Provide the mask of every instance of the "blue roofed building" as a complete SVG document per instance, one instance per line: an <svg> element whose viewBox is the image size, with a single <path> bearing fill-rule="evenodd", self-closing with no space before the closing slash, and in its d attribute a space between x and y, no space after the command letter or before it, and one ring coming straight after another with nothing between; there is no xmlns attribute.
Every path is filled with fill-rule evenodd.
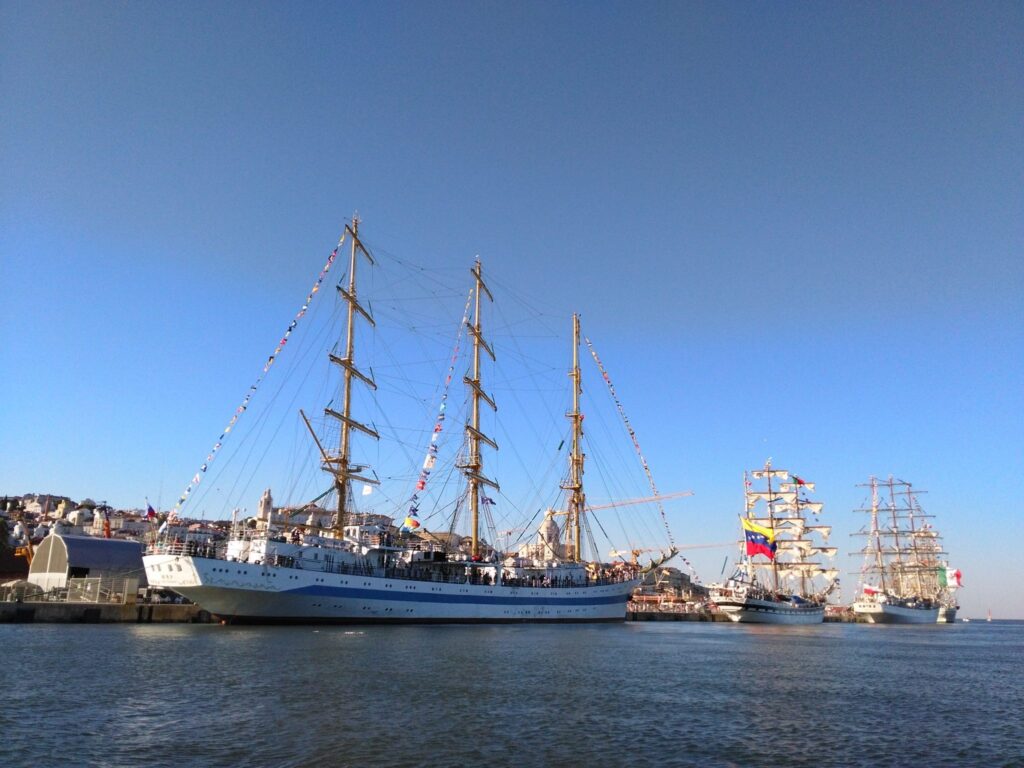
<svg viewBox="0 0 1024 768"><path fill-rule="evenodd" d="M147 584L142 559L144 545L140 542L84 536L75 536L51 533L36 548L27 579L47 591L69 587L69 580L80 579L122 580L135 579L140 586Z"/></svg>

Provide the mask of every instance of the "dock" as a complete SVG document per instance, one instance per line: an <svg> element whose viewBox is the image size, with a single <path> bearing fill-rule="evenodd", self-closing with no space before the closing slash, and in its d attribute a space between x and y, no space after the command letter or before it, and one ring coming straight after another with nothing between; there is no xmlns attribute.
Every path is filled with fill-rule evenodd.
<svg viewBox="0 0 1024 768"><path fill-rule="evenodd" d="M95 604L76 602L8 602L0 602L0 623L213 623L217 621L210 613L193 604L144 603L124 604ZM706 611L684 611L631 610L626 613L626 622L729 622L728 617L721 613ZM852 615L841 614L824 617L826 623L856 621Z"/></svg>
<svg viewBox="0 0 1024 768"><path fill-rule="evenodd" d="M628 610L626 616L626 621L635 622L659 622L668 621L672 622L685 621L723 622L731 621L725 614L706 610L694 611L637 610ZM823 620L824 623L856 623L857 619L853 613L848 611L831 614L826 614Z"/></svg>
<svg viewBox="0 0 1024 768"><path fill-rule="evenodd" d="M724 614L707 611L692 611L688 612L670 611L639 611L629 610L626 615L626 620L633 622L693 621L714 622L730 621Z"/></svg>
<svg viewBox="0 0 1024 768"><path fill-rule="evenodd" d="M214 621L210 614L195 604L168 604L146 603L118 604L108 603L95 604L80 602L45 602L41 601L11 602L0 602L0 623L210 623Z"/></svg>

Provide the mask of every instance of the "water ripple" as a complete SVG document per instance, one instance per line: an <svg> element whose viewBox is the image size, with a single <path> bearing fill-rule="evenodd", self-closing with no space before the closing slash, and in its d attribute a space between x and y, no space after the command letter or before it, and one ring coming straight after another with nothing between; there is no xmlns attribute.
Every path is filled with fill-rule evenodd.
<svg viewBox="0 0 1024 768"><path fill-rule="evenodd" d="M841 625L787 628L683 623L594 626L275 628L175 625L0 625L6 705L0 709L0 766L267 766L297 768L312 766L614 766L652 764L664 767L1024 766L1024 664L1024 623L937 627L876 627Z"/></svg>

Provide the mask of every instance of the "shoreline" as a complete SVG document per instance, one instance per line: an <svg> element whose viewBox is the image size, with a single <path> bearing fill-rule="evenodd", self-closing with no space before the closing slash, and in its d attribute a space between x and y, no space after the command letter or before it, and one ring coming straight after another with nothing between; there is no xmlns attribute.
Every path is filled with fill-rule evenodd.
<svg viewBox="0 0 1024 768"><path fill-rule="evenodd" d="M138 603L132 604L109 604L54 602L0 602L0 624L5 623L219 623L210 613L195 604ZM626 622L731 622L725 614L705 612L628 611L625 618ZM823 623L856 623L856 619L851 616L826 616Z"/></svg>
<svg viewBox="0 0 1024 768"><path fill-rule="evenodd" d="M0 624L5 623L212 623L216 620L206 611L194 604L162 604L154 603L112 604L53 602L0 602Z"/></svg>

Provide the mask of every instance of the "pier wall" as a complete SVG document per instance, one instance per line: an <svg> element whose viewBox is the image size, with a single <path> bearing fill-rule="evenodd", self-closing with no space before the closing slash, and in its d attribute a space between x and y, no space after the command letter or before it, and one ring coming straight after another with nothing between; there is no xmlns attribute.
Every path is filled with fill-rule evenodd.
<svg viewBox="0 0 1024 768"><path fill-rule="evenodd" d="M209 623L217 621L207 612L194 604L103 604L48 602L0 602L0 623ZM729 622L728 617L721 613L693 612L629 611L626 615L626 621L645 622L684 621ZM854 620L852 615L848 616L825 616L825 622L849 622Z"/></svg>
<svg viewBox="0 0 1024 768"><path fill-rule="evenodd" d="M729 621L728 617L720 613L713 613L705 611L693 612L649 611L628 611L626 615L626 621L648 622L679 621L695 621L714 622Z"/></svg>
<svg viewBox="0 0 1024 768"><path fill-rule="evenodd" d="M0 623L209 623L213 620L208 612L193 604L109 604L46 602L0 602Z"/></svg>
<svg viewBox="0 0 1024 768"><path fill-rule="evenodd" d="M717 622L730 622L728 616L723 613L706 611L694 612L647 611L629 611L626 615L626 621L645 622L661 622L694 621ZM824 623L852 623L857 621L852 612L836 615L829 615L824 617Z"/></svg>

